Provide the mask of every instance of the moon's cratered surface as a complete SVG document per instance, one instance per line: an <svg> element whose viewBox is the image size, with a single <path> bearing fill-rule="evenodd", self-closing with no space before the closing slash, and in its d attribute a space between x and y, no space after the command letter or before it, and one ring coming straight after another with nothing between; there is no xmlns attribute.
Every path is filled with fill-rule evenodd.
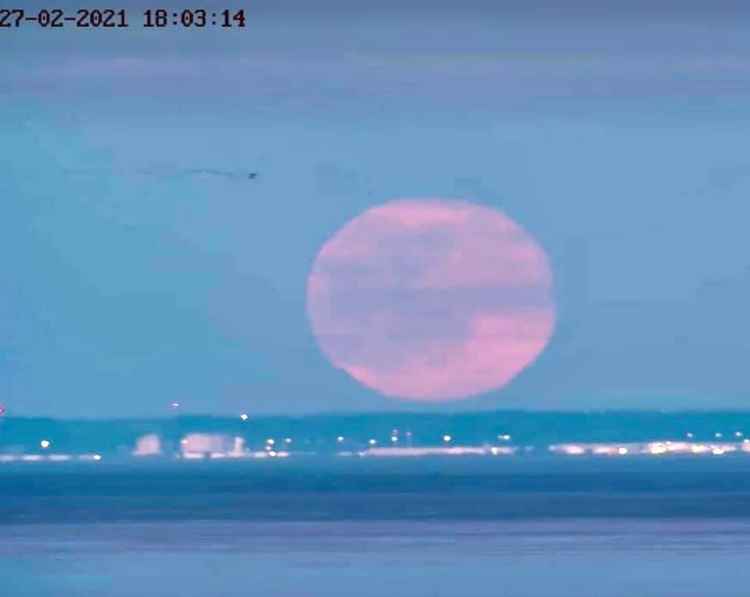
<svg viewBox="0 0 750 597"><path fill-rule="evenodd" d="M464 398L504 386L541 354L553 331L555 316L551 271L544 251L527 232L500 211L468 202L437 199L403 199L374 207L349 222L322 246L313 265L307 284L307 311L315 337L329 360L361 383L388 396L425 401L438 401Z"/></svg>

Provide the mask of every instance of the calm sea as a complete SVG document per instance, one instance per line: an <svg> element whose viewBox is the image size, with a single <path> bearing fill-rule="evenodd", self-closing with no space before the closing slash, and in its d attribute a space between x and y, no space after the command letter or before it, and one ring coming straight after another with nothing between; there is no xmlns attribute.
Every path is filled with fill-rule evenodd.
<svg viewBox="0 0 750 597"><path fill-rule="evenodd" d="M2 597L250 596L539 597L593 596L713 597L750 595L750 572L745 562L750 551L750 472L743 458L714 461L678 459L609 462L589 459L562 464L550 459L520 463L485 463L477 460L370 463L307 462L303 463L168 464L149 466L14 466L0 470L0 587Z"/></svg>

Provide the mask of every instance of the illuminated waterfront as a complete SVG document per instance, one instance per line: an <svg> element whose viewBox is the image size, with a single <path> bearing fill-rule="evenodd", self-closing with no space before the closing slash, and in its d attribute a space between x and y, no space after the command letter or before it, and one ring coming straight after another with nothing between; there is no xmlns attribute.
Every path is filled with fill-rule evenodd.
<svg viewBox="0 0 750 597"><path fill-rule="evenodd" d="M721 457L742 458L750 454L750 440L745 437L745 429L750 429L750 416L734 413L538 413L503 411L455 415L417 414L363 415L294 418L253 417L244 411L235 417L182 416L151 420L75 421L9 418L0 418L0 463L40 463L146 461L150 460L219 461L294 459L323 456L356 459L442 457L507 459L599 457L617 459L687 457L714 458Z"/></svg>

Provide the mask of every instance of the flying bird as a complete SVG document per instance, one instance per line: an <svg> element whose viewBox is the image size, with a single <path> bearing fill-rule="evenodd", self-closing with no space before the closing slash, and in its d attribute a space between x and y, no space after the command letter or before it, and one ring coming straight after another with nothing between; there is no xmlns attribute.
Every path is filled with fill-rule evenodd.
<svg viewBox="0 0 750 597"><path fill-rule="evenodd" d="M130 171L115 171L116 173L121 174L135 173L136 174L150 177L165 178L191 177L196 176L221 178L232 181L253 180L258 179L258 172L236 171L211 168L177 168L160 166L152 167L140 168ZM67 169L66 173L77 175L96 175L101 173L104 169L92 168L94 169Z"/></svg>

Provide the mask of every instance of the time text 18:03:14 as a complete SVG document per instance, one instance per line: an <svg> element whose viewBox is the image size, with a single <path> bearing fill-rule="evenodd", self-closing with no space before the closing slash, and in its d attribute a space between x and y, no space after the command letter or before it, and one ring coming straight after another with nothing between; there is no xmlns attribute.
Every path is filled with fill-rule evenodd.
<svg viewBox="0 0 750 597"><path fill-rule="evenodd" d="M43 28L59 28L63 27L84 28L127 28L134 24L133 15L124 9L95 9L87 8L74 11L68 11L61 9L42 9L34 11L23 9L0 9L0 29L33 25ZM165 9L148 9L138 14L139 25L148 28L168 28L172 27L191 28L207 28L211 27L230 28L244 28L247 23L244 9L227 9L220 11L211 11L203 9L186 9L178 11L172 11Z"/></svg>

